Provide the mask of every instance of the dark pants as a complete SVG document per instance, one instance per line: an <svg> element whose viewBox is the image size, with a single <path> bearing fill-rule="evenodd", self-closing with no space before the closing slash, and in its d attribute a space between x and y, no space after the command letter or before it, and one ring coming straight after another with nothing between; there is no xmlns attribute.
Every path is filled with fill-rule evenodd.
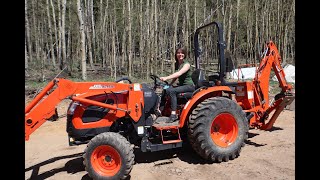
<svg viewBox="0 0 320 180"><path fill-rule="evenodd" d="M166 93L170 96L171 100L171 109L172 111L176 111L177 109L177 95L178 93L193 92L195 89L194 85L182 85L184 86L170 87L167 89L166 88Z"/></svg>

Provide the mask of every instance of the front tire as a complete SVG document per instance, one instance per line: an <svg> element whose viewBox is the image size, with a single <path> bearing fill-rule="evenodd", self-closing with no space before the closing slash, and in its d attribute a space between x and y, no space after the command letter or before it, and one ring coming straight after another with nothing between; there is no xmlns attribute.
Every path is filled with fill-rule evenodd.
<svg viewBox="0 0 320 180"><path fill-rule="evenodd" d="M133 149L128 141L121 135L117 133L111 132L106 132L98 135L91 139L86 148L83 156L85 169L90 177L96 180L113 180L124 179L128 176L132 169L134 162L134 156Z"/></svg>
<svg viewBox="0 0 320 180"><path fill-rule="evenodd" d="M234 101L224 97L214 97L205 100L198 105L192 112L189 118L188 125L188 136L194 150L202 157L207 160L217 162L228 161L229 159L233 159L239 156L241 149L245 144L244 142L248 137L248 132L249 128L247 118L246 120L245 114L241 107Z"/></svg>

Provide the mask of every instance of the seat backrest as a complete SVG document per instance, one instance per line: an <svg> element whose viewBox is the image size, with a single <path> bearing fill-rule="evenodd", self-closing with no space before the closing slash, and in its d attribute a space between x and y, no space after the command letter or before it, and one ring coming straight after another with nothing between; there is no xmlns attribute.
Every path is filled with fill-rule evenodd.
<svg viewBox="0 0 320 180"><path fill-rule="evenodd" d="M205 78L202 70L200 69L195 69L192 74L192 76L191 76L193 81L195 85L195 89L196 89L203 86L203 81L205 81Z"/></svg>

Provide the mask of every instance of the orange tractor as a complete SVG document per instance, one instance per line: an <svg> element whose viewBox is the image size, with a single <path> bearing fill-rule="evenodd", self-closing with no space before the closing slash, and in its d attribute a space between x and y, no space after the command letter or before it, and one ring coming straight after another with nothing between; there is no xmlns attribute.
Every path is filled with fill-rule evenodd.
<svg viewBox="0 0 320 180"><path fill-rule="evenodd" d="M267 43L264 55L256 72L255 78L251 81L228 82L225 77L226 72L231 72L233 67L230 57L225 55L225 45L223 38L222 27L220 23L212 22L197 29L194 36L195 69L192 76L196 89L193 93L178 94L178 109L179 121L171 123L165 123L164 119L170 112L170 103L165 93L166 82L161 82L157 75L150 75L155 84L151 87L145 83L134 83L126 77L114 82L74 82L61 78L55 78L25 107L25 141L29 140L29 136L47 120L57 116L56 106L64 99L71 99L67 112L66 129L70 146L87 144L83 154L85 170L92 179L124 179L129 175L134 163L134 147L140 148L142 152L151 152L182 147L182 142L188 142L199 155L209 161L221 162L230 160L238 157L241 149L245 144L250 127L266 130L271 128L282 110L294 100L294 96L291 85L286 82L284 72L281 66L281 58L276 47L273 42ZM218 59L218 72L205 78L204 72L200 67L200 56L199 33L208 26L216 28L218 35L217 39ZM269 81L272 68L279 82L281 90L272 103L269 102ZM157 108L161 109L162 114L156 113ZM123 80L129 83L119 83Z"/></svg>

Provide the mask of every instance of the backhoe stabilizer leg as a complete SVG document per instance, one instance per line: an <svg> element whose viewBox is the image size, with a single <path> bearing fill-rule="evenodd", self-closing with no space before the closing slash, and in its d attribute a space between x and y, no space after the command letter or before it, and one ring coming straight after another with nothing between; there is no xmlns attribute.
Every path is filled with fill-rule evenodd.
<svg viewBox="0 0 320 180"><path fill-rule="evenodd" d="M273 126L273 125L280 114L286 106L291 104L295 98L295 96L286 96L282 99L284 100L278 105L280 106L276 107L274 114L272 116L268 122L268 123L262 126L261 127L260 129L264 130L268 130L272 128Z"/></svg>

